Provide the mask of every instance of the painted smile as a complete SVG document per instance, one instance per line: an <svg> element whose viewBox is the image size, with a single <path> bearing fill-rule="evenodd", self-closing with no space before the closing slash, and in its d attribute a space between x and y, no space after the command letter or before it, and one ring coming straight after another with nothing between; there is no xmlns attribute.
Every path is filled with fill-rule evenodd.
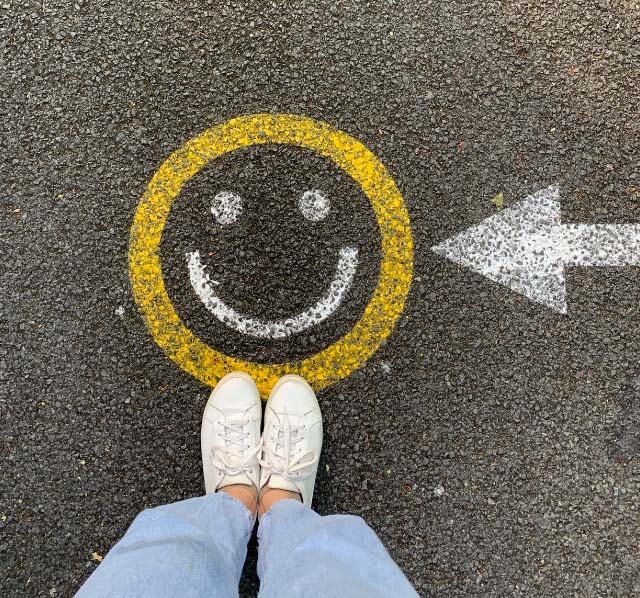
<svg viewBox="0 0 640 598"><path fill-rule="evenodd" d="M240 314L221 299L214 290L215 281L211 281L205 270L206 266L201 261L199 251L186 253L191 285L207 310L223 323L241 333L258 338L282 338L299 333L324 321L334 313L352 284L358 263L358 250L353 247L343 247L340 251L335 274L330 286L318 302L297 315L285 319L273 321L266 321Z"/></svg>
<svg viewBox="0 0 640 598"><path fill-rule="evenodd" d="M210 279L197 251L186 253L187 263L191 285L207 310L221 322L241 333L258 338L282 338L299 333L322 322L332 315L339 306L352 284L358 264L358 252L356 248L348 246L341 249L334 277L328 289L317 303L298 314L281 320L266 321L241 314L228 305L217 295L214 288L218 283ZM224 191L217 194L213 199L211 211L219 225L232 225L242 213L242 198L233 192ZM329 200L322 191L316 189L307 191L299 198L298 207L305 219L314 222L322 221L330 210Z"/></svg>

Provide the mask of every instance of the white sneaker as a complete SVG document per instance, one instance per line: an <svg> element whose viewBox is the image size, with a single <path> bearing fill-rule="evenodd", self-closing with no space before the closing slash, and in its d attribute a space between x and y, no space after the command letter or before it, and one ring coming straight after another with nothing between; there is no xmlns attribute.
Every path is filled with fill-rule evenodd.
<svg viewBox="0 0 640 598"><path fill-rule="evenodd" d="M204 411L201 432L201 445L206 494L212 493L230 484L244 484L258 488L260 471L258 459L262 410L261 399L255 383L249 375L241 372L232 372L221 379L213 390Z"/></svg>
<svg viewBox="0 0 640 598"><path fill-rule="evenodd" d="M299 493L305 505L311 506L315 481L322 444L323 433L321 412L314 391L304 379L295 375L286 375L279 380L272 390L266 406L264 429L261 442L263 451L260 461L261 466L260 487L277 488Z"/></svg>

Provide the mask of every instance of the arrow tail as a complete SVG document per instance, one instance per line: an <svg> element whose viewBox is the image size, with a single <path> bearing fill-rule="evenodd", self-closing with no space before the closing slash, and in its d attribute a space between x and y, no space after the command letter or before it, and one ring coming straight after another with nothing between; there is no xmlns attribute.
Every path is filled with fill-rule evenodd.
<svg viewBox="0 0 640 598"><path fill-rule="evenodd" d="M604 224L591 225L581 224L565 224L557 227L557 243L554 251L558 257L567 266L593 267L640 266L640 226L635 224L608 225Z"/></svg>

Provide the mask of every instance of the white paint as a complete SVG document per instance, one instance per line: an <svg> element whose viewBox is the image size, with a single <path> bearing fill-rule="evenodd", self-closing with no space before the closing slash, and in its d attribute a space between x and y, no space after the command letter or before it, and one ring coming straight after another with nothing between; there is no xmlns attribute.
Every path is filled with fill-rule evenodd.
<svg viewBox="0 0 640 598"><path fill-rule="evenodd" d="M115 310L116 315L120 316L121 318L124 316L125 312L125 308L122 306L118 306Z"/></svg>
<svg viewBox="0 0 640 598"><path fill-rule="evenodd" d="M211 208L211 212L218 223L222 225L226 225L234 223L242 212L242 200L240 196L232 192L226 191L221 191L215 195L212 201Z"/></svg>
<svg viewBox="0 0 640 598"><path fill-rule="evenodd" d="M593 267L640 266L640 225L632 224L613 225L561 224L560 196L558 187L551 186L532 195L512 207L486 219L481 223L432 248L437 254L458 263L561 313L567 313L565 275L565 266Z"/></svg>
<svg viewBox="0 0 640 598"><path fill-rule="evenodd" d="M358 264L358 252L356 248L348 247L341 249L335 275L328 290L316 304L299 314L284 320L265 321L240 314L218 297L201 261L198 250L186 254L191 284L207 310L223 323L241 333L258 338L283 338L303 331L326 320L338 307L352 283Z"/></svg>
<svg viewBox="0 0 640 598"><path fill-rule="evenodd" d="M445 490L443 486L440 484L434 488L433 492L436 497L441 497L445 494Z"/></svg>
<svg viewBox="0 0 640 598"><path fill-rule="evenodd" d="M330 207L330 203L324 192L317 189L305 191L299 199L298 206L301 212L306 219L316 222L324 219L328 215Z"/></svg>

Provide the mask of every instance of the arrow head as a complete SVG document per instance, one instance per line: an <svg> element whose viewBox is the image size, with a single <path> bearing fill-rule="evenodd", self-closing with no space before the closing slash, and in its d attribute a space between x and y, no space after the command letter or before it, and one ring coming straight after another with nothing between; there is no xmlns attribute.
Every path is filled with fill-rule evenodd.
<svg viewBox="0 0 640 598"><path fill-rule="evenodd" d="M551 186L530 196L511 207L493 216L432 248L435 253L457 263L561 313L567 313L564 264L553 247L554 231L560 224L561 215L558 186Z"/></svg>

